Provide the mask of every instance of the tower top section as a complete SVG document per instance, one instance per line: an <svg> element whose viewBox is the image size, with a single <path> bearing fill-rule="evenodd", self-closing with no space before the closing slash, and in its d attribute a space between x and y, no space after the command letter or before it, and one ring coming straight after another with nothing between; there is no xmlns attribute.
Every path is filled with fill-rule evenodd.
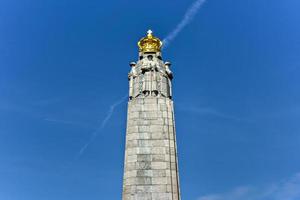
<svg viewBox="0 0 300 200"><path fill-rule="evenodd" d="M148 30L147 35L147 36L142 38L138 43L139 51L143 53L151 53L160 52L161 50L162 44L163 44L161 40L153 35L151 30Z"/></svg>

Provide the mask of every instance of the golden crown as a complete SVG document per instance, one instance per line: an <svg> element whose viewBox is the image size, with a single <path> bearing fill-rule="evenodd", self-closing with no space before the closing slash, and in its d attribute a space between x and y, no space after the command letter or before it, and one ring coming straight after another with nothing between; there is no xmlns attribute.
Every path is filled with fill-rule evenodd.
<svg viewBox="0 0 300 200"><path fill-rule="evenodd" d="M160 52L163 43L162 42L159 38L154 37L152 34L153 33L150 29L147 33L147 36L143 38L138 42L139 50L141 52Z"/></svg>

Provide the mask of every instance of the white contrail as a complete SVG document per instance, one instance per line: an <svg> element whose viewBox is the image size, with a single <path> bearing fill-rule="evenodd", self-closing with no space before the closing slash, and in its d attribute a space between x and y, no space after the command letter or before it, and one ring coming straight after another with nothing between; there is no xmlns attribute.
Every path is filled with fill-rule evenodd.
<svg viewBox="0 0 300 200"><path fill-rule="evenodd" d="M128 97L128 95L126 95L111 105L105 117L102 121L98 128L94 131L91 133L91 137L89 141L84 145L83 145L78 154L77 158L79 158L85 151L90 144L95 140L98 135L102 130L110 119L116 107L123 103Z"/></svg>
<svg viewBox="0 0 300 200"><path fill-rule="evenodd" d="M207 0L196 0L192 5L186 12L184 16L180 22L175 28L163 41L164 46L163 47L165 48L170 44L172 40L174 40L177 35L183 30L185 26L189 24L193 19L197 13L198 11L202 6L205 2Z"/></svg>

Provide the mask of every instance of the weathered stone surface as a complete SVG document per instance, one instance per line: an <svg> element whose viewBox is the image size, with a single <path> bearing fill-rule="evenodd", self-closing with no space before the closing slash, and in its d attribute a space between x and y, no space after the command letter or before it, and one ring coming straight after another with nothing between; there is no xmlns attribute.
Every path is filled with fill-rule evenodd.
<svg viewBox="0 0 300 200"><path fill-rule="evenodd" d="M123 188L123 200L180 200L177 153L176 147L175 126L171 86L172 73L169 68L170 64L162 63L160 52L150 54L146 54L140 53L140 59L136 64L132 64L132 69L129 75L129 95L127 123L125 158ZM152 59L148 60L150 55ZM143 71L147 68L150 70Z"/></svg>
<svg viewBox="0 0 300 200"><path fill-rule="evenodd" d="M128 116L126 142L124 176L123 191L123 200L138 200L142 199L157 200L179 200L180 198L179 192L176 144L175 138L173 112L173 104L171 99L160 97L148 97L143 100L133 99L128 103ZM134 116L138 116L133 121L132 112ZM152 103L145 106L145 102ZM138 107L137 104L143 104ZM151 109L147 106L150 105ZM134 113L139 113L138 115Z"/></svg>

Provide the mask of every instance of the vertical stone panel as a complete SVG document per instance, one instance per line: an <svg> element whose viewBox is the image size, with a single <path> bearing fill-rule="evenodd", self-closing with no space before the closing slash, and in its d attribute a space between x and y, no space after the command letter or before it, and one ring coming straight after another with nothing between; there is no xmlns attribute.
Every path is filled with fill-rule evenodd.
<svg viewBox="0 0 300 200"><path fill-rule="evenodd" d="M177 158L174 121L173 116L173 107L172 100L167 98L149 97L143 101L139 99L133 99L128 104L128 115L126 140L124 176L123 191L123 200L140 200L144 199L155 200L179 200L178 172L177 163Z"/></svg>

